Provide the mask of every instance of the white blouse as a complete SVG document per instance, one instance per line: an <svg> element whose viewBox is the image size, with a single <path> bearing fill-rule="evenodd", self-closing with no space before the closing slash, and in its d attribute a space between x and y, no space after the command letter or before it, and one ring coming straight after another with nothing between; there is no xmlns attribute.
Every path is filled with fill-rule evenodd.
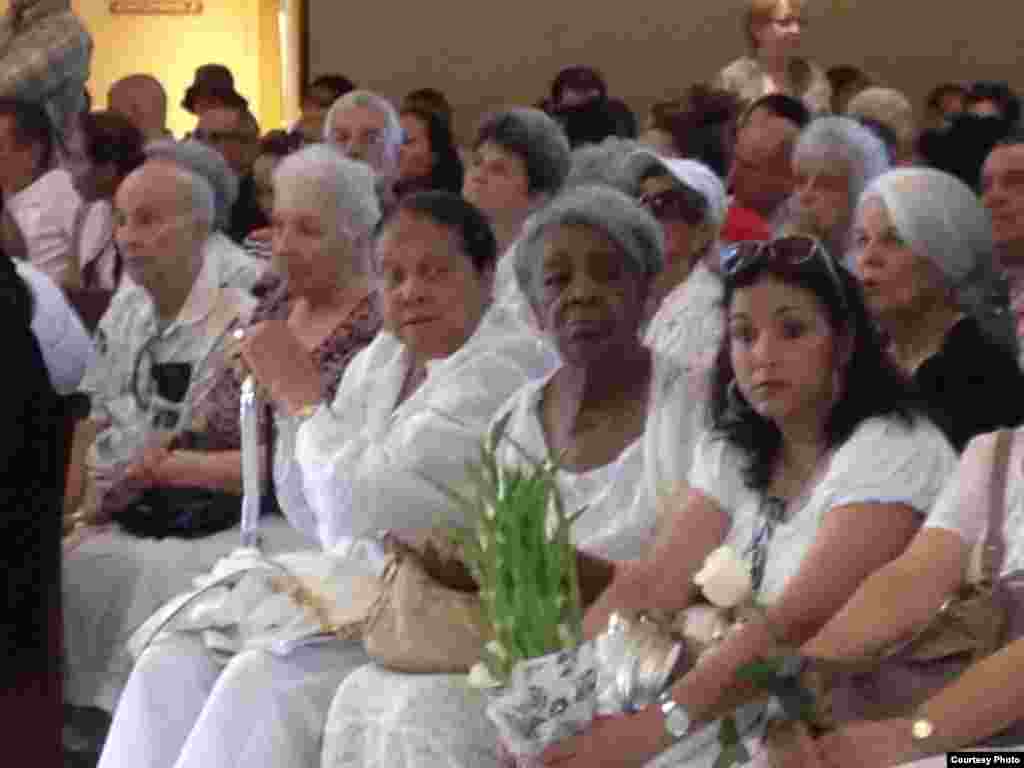
<svg viewBox="0 0 1024 768"><path fill-rule="evenodd" d="M996 440L993 433L979 436L971 441L925 524L928 527L947 529L958 533L968 547L973 547L982 540L988 528L989 508L989 492ZM1024 430L1018 429L1013 434L1004 500L1005 507L1003 535L1006 547L1001 575L1024 569Z"/></svg>
<svg viewBox="0 0 1024 768"><path fill-rule="evenodd" d="M645 434L645 458L650 494L662 497L672 496L685 483L692 461L694 445L707 426L707 405L714 359L723 334L721 280L701 262L688 277L665 298L645 331L643 343L653 351L674 361L679 367L662 369L659 379L661 396L657 399L661 423L673 425L671 429L652 429Z"/></svg>
<svg viewBox="0 0 1024 768"><path fill-rule="evenodd" d="M690 371L710 370L723 333L723 311L720 305L723 290L721 279L701 262L682 283L666 296L648 326L644 335L644 345L674 359Z"/></svg>
<svg viewBox="0 0 1024 768"><path fill-rule="evenodd" d="M346 550L354 537L371 535L381 530L425 529L451 520L452 506L438 486L455 486L463 481L466 464L476 459L488 425L500 406L525 383L546 374L553 364L548 347L499 305L488 311L470 339L450 357L428 362L426 379L406 401L396 405L410 365L406 348L392 334L382 333L347 367L332 405L324 406L298 429L292 455L286 428L277 450L275 477L280 504L294 526L319 540L326 550Z"/></svg>
<svg viewBox="0 0 1024 768"><path fill-rule="evenodd" d="M770 602L780 597L789 578L797 572L819 529L826 513L833 508L855 504L904 504L925 515L939 494L945 480L955 467L956 455L940 431L924 418L918 418L910 427L893 417L868 419L859 425L849 439L834 452L822 476L801 508L786 522L778 524L768 545L765 571L760 593L761 598ZM738 450L707 433L698 443L689 479L691 486L703 492L731 517L732 523L724 543L745 556L760 521L761 495L747 487L742 478L743 459Z"/></svg>
<svg viewBox="0 0 1024 768"><path fill-rule="evenodd" d="M63 292L51 278L33 265L20 261L15 263L16 271L29 287L34 300L31 328L36 337L54 389L60 395L66 395L75 391L81 382L86 371L92 362L94 354L92 340Z"/></svg>
<svg viewBox="0 0 1024 768"><path fill-rule="evenodd" d="M556 477L567 512L587 508L573 527L574 541L580 548L609 559L627 559L642 556L652 539L656 523L656 508L644 482L644 441L642 437L629 444L613 462L584 472L559 471ZM501 409L494 422L508 416L505 434L508 439L499 444L498 460L510 466L524 461L523 452L540 462L549 459L550 453L540 414L544 390L554 373L525 386ZM655 385L648 409L645 433L665 431L666 425L660 419L666 411L658 396L664 392ZM655 382L670 377L666 371L676 369L674 363L655 356Z"/></svg>

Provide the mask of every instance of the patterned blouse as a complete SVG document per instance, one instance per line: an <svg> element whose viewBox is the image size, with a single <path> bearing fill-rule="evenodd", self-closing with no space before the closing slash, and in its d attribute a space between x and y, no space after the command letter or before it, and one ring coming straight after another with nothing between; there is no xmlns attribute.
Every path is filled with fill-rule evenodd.
<svg viewBox="0 0 1024 768"><path fill-rule="evenodd" d="M321 374L322 390L326 402L332 401L345 369L351 359L374 339L381 325L381 318L372 297L368 294L312 353L313 360ZM195 440L194 450L238 450L241 444L240 423L240 399L241 381L234 367L227 369L200 410L199 420L205 424L201 438ZM279 278L272 280L265 279L259 283L260 303L254 311L252 322L256 323L274 319L281 320L286 319L290 310L291 300L284 281Z"/></svg>

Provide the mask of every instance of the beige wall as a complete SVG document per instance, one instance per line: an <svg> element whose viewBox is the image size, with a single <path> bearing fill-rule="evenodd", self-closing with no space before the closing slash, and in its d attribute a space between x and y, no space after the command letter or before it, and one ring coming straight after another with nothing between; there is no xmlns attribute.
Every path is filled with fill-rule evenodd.
<svg viewBox="0 0 1024 768"><path fill-rule="evenodd" d="M179 106L187 87L192 81L195 69L202 64L215 61L229 65L235 76L237 89L249 99L251 107L265 130L280 126L284 119L276 21L279 0L206 0L202 14L190 16L111 14L108 0L72 0L72 6L93 34L95 48L89 85L96 108L106 107L106 94L110 84L127 74L142 72L156 76L168 90L169 112L168 125L178 137L194 127L195 118ZM0 0L0 9L7 10L8 0Z"/></svg>
<svg viewBox="0 0 1024 768"><path fill-rule="evenodd" d="M711 77L717 69L742 52L744 42L739 29L743 0L641 0L603 3L592 0L516 0L512 2L437 0L427 3L350 3L339 0L310 0L310 74L337 71L396 98L414 87L435 86L445 90L458 109L458 131L464 138L483 109L504 102L533 103L543 96L554 73L563 66L579 63L595 64L606 72L611 90L639 110L695 81ZM904 0L811 0L805 50L823 66L855 63L904 90L919 104L930 85L949 79L1003 78L1024 93L1024 72L1017 65L1024 56L1024 5L1004 0L978 0L970 5Z"/></svg>

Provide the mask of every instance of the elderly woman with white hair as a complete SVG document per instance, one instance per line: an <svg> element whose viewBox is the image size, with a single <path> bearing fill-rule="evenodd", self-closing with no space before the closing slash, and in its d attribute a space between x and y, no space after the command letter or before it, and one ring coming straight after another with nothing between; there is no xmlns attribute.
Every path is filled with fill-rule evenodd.
<svg viewBox="0 0 1024 768"><path fill-rule="evenodd" d="M515 253L515 277L535 310L542 330L559 352L562 364L548 376L524 386L498 413L494 424L503 423L507 440L499 446L499 460L509 463L522 461L522 451L539 460L561 456L557 481L568 510L587 508L572 530L579 549L602 558L625 559L640 556L652 541L656 520L654 504L644 481L644 435L653 432L674 432L676 425L663 405L676 396L673 387L680 380L675 364L642 345L640 335L646 298L663 264L663 236L655 219L624 194L603 186L581 186L565 191L530 219ZM440 765L482 768L501 764L497 734L484 712L486 700L459 675L405 675L371 664L351 674L335 696L325 735L323 768L426 768Z"/></svg>
<svg viewBox="0 0 1024 768"><path fill-rule="evenodd" d="M375 93L364 90L354 90L338 98L327 113L324 124L324 141L336 148L349 158L369 165L376 175L378 195L383 209L386 213L394 203L394 186L398 178L399 165L399 151L403 142L403 133L398 112L389 100Z"/></svg>
<svg viewBox="0 0 1024 768"><path fill-rule="evenodd" d="M884 143L868 129L853 119L844 117L823 117L813 121L802 131L793 150L792 163L796 186L789 203L789 217L784 227L785 231L819 237L830 251L838 256L848 251L854 207L865 187L875 178L889 169L888 155Z"/></svg>
<svg viewBox="0 0 1024 768"><path fill-rule="evenodd" d="M1017 363L1015 338L1010 313L997 304L998 283L991 226L985 210L974 193L957 178L935 169L915 168L887 172L867 187L858 202L851 257L871 312L888 337L891 356L903 371L912 378L935 419L958 450L962 450L972 436L1004 426L1014 426L1024 420L1024 405L1020 399L1024 378Z"/></svg>
<svg viewBox="0 0 1024 768"><path fill-rule="evenodd" d="M294 526L322 544L320 549L290 555L289 563L308 568L351 562L346 556L362 552L374 560L378 531L387 529L411 538L452 511L437 486L458 482L476 454L490 418L514 390L546 369L533 338L498 307L488 311L495 256L494 238L481 212L448 193L430 192L405 198L378 229L372 259L374 282L385 330L348 365L333 399L311 383L279 337L285 330L264 329L242 343L245 363L278 404L280 437L275 454L275 482L279 503ZM288 597L260 592L269 599L254 604L252 589L236 589L223 596L215 594L174 631L163 633L140 657L115 717L100 766L207 768L238 765L295 768L315 765L320 753L320 733L331 697L348 672L368 660L360 644L340 641L306 642L265 616ZM291 619L303 613L301 605L291 604ZM299 221L291 237L301 237L305 226ZM222 667L225 648L232 660ZM235 642L224 645L225 631Z"/></svg>
<svg viewBox="0 0 1024 768"><path fill-rule="evenodd" d="M195 405L194 427L165 449L148 457L146 474L132 482L136 490L200 488L228 494L236 498L228 530L192 540L139 538L113 529L93 537L66 558L66 695L77 706L97 706L112 712L130 671L121 652L134 629L165 601L184 589L238 544L239 492L242 487L241 437L239 420L240 374L233 365L221 371L208 396ZM290 385L324 397L332 397L351 358L375 338L381 322L371 295L371 281L363 262L379 214L370 173L362 166L346 160L324 146L314 146L291 157L279 167L275 177L274 252L284 271L286 282L262 299L250 315L246 345L255 349L271 345L279 360L287 360ZM299 547L307 540L277 515L264 523L264 544L270 552ZM103 552L104 561L91 556Z"/></svg>
<svg viewBox="0 0 1024 768"><path fill-rule="evenodd" d="M221 281L246 290L253 288L266 271L266 262L253 258L226 234L231 224L231 212L239 194L239 180L219 152L196 140L175 141L167 139L151 142L143 149L147 160L160 160L175 164L201 176L209 183L214 192L215 208L214 226L204 247L206 257L216 260Z"/></svg>

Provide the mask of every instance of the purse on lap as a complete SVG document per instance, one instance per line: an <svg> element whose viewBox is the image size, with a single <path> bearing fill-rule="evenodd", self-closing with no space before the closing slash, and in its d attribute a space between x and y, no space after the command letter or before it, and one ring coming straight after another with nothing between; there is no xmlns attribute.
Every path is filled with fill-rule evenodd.
<svg viewBox="0 0 1024 768"><path fill-rule="evenodd" d="M415 549L389 537L386 541L392 553L392 559L381 576L381 595L364 624L363 644L366 651L377 664L406 673L465 673L483 657L484 646L493 637L483 617L477 586L465 566L443 536L432 535L421 548ZM585 606L593 602L610 582L614 571L613 563L577 551L577 563L581 595Z"/></svg>
<svg viewBox="0 0 1024 768"><path fill-rule="evenodd" d="M965 583L913 637L862 658L833 660L813 659L804 674L803 683L816 694L822 719L816 724L827 729L851 720L873 720L910 715L923 703L973 665L1024 635L1024 571L1000 577L1005 550L1004 530L1005 496L1012 432L1003 429L998 433L993 464L987 528L981 551L981 578L975 583ZM1024 720L990 740L985 745L1010 744L1024 742Z"/></svg>

